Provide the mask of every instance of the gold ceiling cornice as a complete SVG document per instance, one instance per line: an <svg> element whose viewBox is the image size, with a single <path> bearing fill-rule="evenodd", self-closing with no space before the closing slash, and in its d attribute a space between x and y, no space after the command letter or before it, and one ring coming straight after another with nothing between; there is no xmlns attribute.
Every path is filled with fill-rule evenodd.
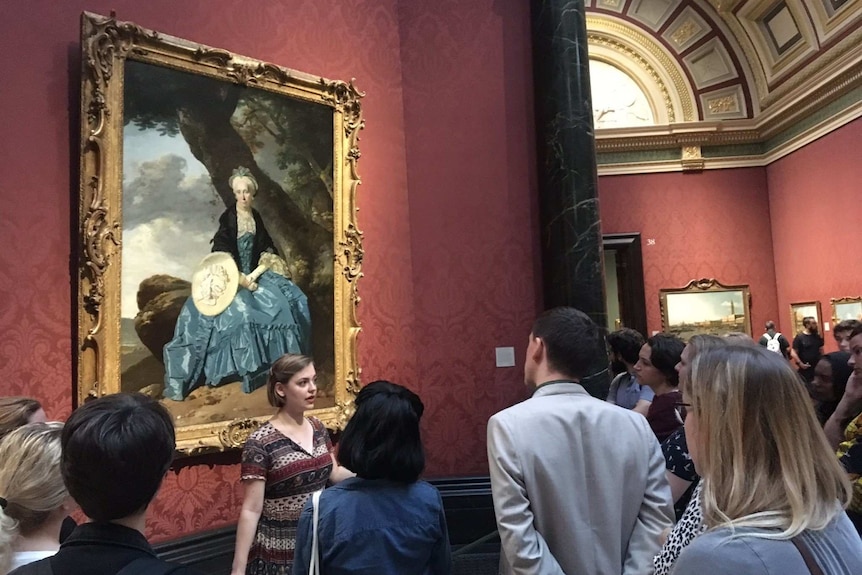
<svg viewBox="0 0 862 575"><path fill-rule="evenodd" d="M862 0L850 0L833 14L818 6L807 12L808 22L800 22L797 27L813 50L811 55L786 54L778 61L763 52L770 48L762 42L756 20L778 4L778 0L691 0L705 10L700 14L715 31L721 30L729 48L740 60L740 79L749 86L751 117L719 120L714 116L699 122L695 97L703 98L703 94L688 83L687 63L661 45L655 29L652 34L641 25L625 20L640 4L628 2L621 17L587 12L587 25L592 44L600 42L604 50L605 37L613 39L621 45L638 51L657 70L670 94L663 98L676 106L676 119L684 115L684 120L660 125L596 130L596 152L607 154L604 173L632 173L681 169L707 169L745 165L766 165L862 114L862 67ZM688 100L690 113L680 114L680 98ZM628 50L611 46L624 59ZM649 151L663 151L658 154L645 154ZM659 91L653 95L659 101Z"/></svg>
<svg viewBox="0 0 862 575"><path fill-rule="evenodd" d="M715 146L763 143L846 94L862 85L862 60L856 65L840 74L826 85L798 97L792 104L763 113L755 119L718 121L714 122L694 122L645 127L596 130L596 149L598 153L639 151L678 148L695 145Z"/></svg>
<svg viewBox="0 0 862 575"><path fill-rule="evenodd" d="M605 130L597 132L596 149L598 153L621 152L634 152L665 149L675 149L692 146L734 145L756 143L763 141L762 133L755 128L745 128L741 126L728 131L724 122L700 122L649 128L650 133L633 134L634 129ZM744 120L739 123L751 124L751 120Z"/></svg>
<svg viewBox="0 0 862 575"><path fill-rule="evenodd" d="M831 81L814 90L799 94L797 98L793 98L793 103L773 113L765 113L760 117L761 129L765 137L769 137L789 127L795 123L852 90L862 85L862 60L853 67L844 71Z"/></svg>

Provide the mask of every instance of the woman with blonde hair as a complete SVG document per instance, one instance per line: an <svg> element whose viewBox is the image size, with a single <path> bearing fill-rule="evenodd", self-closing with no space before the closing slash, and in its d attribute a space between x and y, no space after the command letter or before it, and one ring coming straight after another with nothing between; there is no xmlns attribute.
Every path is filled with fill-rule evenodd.
<svg viewBox="0 0 862 575"><path fill-rule="evenodd" d="M682 550L704 529L700 503L700 493L702 484L691 460L684 427L681 427L662 443L662 450L666 463L666 476L671 489L677 521L665 540L661 550L654 558L655 575L667 575ZM696 334L689 339L680 357L680 361L675 367L681 382L688 378L692 362L699 352L735 344L731 338L708 334ZM678 408L678 414L682 420L685 413L683 409Z"/></svg>
<svg viewBox="0 0 862 575"><path fill-rule="evenodd" d="M319 572L329 575L391 574L406 575L451 575L452 567L449 538L441 496L435 487L419 478L426 464L420 429L424 406L419 396L403 386L379 379L363 387L355 399L356 410L345 429L339 445L338 462L356 472L356 476L328 489L320 495L317 513L313 501L307 502L300 517L293 575L309 575L312 557L318 560ZM319 549L314 548L315 531Z"/></svg>
<svg viewBox="0 0 862 575"><path fill-rule="evenodd" d="M10 432L0 443L0 540L0 573L6 573L12 569L55 554L59 548L59 537L61 526L71 507L72 503L63 481L60 468L61 454L60 438L63 426L59 423L30 423Z"/></svg>
<svg viewBox="0 0 862 575"><path fill-rule="evenodd" d="M682 380L682 393L688 409L685 425L689 450L698 474L703 478L701 502L706 531L682 551L672 570L673 575L758 573L856 575L862 572L862 542L843 510L850 497L850 487L821 430L805 391L794 371L782 357L758 346L730 346L702 352L694 359L689 377Z"/></svg>

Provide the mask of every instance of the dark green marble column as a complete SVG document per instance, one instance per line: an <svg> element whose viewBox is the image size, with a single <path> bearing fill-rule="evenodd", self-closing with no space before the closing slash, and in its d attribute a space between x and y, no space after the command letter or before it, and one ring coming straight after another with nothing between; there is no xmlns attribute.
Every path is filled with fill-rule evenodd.
<svg viewBox="0 0 862 575"><path fill-rule="evenodd" d="M566 305L585 311L599 326L605 327L607 314L605 297L602 242L597 191L597 176L590 87L585 9L583 0L531 0L531 8L540 208L544 296L545 308ZM597 358L592 377L584 383L590 393L603 398L608 385L607 357Z"/></svg>

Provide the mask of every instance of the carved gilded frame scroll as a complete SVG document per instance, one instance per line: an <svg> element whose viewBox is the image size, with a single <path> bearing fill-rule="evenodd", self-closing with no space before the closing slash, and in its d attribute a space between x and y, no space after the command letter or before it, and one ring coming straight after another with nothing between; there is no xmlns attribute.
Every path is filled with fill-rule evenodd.
<svg viewBox="0 0 862 575"><path fill-rule="evenodd" d="M723 335L730 332L742 332L751 336L750 295L749 285L723 285L718 280L706 278L692 281L682 288L660 289L660 302L663 331L677 335L686 340L691 336L697 334Z"/></svg>
<svg viewBox="0 0 862 575"><path fill-rule="evenodd" d="M261 184L255 204L269 200L270 211L259 208L270 235L285 238L287 257L289 277L308 294L317 294L321 304L310 308L318 378L331 388L319 396L312 413L332 429L342 429L353 412L353 398L359 389L357 291L363 257L362 238L356 220L358 133L364 126L360 104L361 93L349 82L328 80L173 37L111 18L88 13L82 14L82 82L80 164L77 397L79 404L98 396L123 391L140 391L162 398L164 377L158 374L159 338L147 346L127 343L141 336L137 320L123 315L130 287L137 289L136 306L141 306L144 283L123 282L125 271L143 266L158 269L158 256L133 244L124 251L124 236L134 239L130 221L144 210L152 223L158 210L169 224L180 223L170 202L151 200L141 208L138 195L124 207L124 198L138 181L124 171L124 163L146 147L125 139L145 136L149 141L184 142L205 169L195 181L211 193L212 203L221 210L234 199L226 178L238 164L248 164L259 180L268 179L269 197ZM190 410L192 395L180 401L161 399L175 417L178 452L187 455L240 447L251 431L272 415L263 387L245 395L235 381L235 393L224 381L222 386L198 388L213 395L201 400L201 407ZM185 82L214 89L197 92L195 105L233 93L241 104L216 126L198 122L195 127L232 132L229 139L242 154L232 156L228 145L216 149L217 138L194 136L186 122L189 111L180 104L165 117L161 94ZM276 122L283 110L291 110L293 126L323 126L328 129L314 134L317 150L331 148L331 166L313 166L324 187L312 177L303 179L299 160L291 159L285 140L272 135L285 127ZM139 82L150 74L168 81L152 89L153 82ZM293 150L314 138L292 137ZM144 359L130 367L129 348ZM193 161L177 160L164 154L183 170ZM179 227L180 233L200 223L188 224L193 213ZM271 148L267 170L260 149ZM270 177L277 154L282 171ZM244 411L235 407L245 401L255 405ZM317 189L314 197L302 199L305 190ZM244 124L236 128L241 107ZM135 367L134 390L128 387ZM151 98L142 107L135 99ZM136 81L134 92L125 83Z"/></svg>

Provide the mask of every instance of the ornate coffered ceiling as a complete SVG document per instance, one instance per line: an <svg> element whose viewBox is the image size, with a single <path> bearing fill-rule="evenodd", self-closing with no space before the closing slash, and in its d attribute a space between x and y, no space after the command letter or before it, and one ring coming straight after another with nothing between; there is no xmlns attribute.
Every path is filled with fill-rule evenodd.
<svg viewBox="0 0 862 575"><path fill-rule="evenodd" d="M591 59L613 66L633 77L653 106L654 126L602 128L615 125L596 121L600 169L603 173L632 171L633 162L647 169L697 169L735 165L763 165L862 114L862 0L586 0ZM608 110L601 102L593 102L596 110Z"/></svg>

